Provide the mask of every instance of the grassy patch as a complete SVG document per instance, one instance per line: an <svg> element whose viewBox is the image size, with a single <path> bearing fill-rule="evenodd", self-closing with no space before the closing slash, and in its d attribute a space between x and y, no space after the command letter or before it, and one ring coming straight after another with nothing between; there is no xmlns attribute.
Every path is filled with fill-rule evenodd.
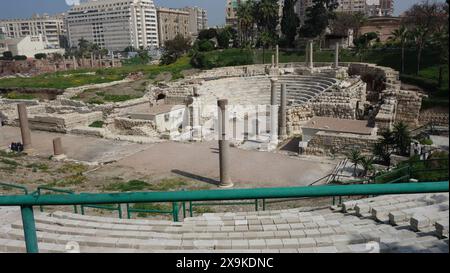
<svg viewBox="0 0 450 273"><path fill-rule="evenodd" d="M119 182L113 183L105 187L104 190L109 191L117 191L121 192L134 191L142 191L147 189L151 185L146 182L138 180L130 180L132 181L124 182Z"/></svg>
<svg viewBox="0 0 450 273"><path fill-rule="evenodd" d="M71 175L59 180L57 180L47 185L47 186L52 187L63 187L74 186L82 184L86 181L87 178L81 174L74 174L76 175Z"/></svg>
<svg viewBox="0 0 450 273"><path fill-rule="evenodd" d="M122 67L108 68L100 70L96 69L84 69L68 71L62 71L54 73L49 73L27 78L16 78L0 79L0 87L18 87L41 88L52 88L63 89L91 84L105 83L124 79L128 74L132 73L141 72L149 78L150 75L157 75L163 72L169 72L173 75L179 74L184 70L192 68L189 63L189 57L186 56L181 58L175 63L168 65L139 65L135 64L129 65L123 65Z"/></svg>
<svg viewBox="0 0 450 273"><path fill-rule="evenodd" d="M32 100L38 98L34 95L30 94L25 94L19 93L15 91L7 93L4 97L8 99L19 100Z"/></svg>
<svg viewBox="0 0 450 273"><path fill-rule="evenodd" d="M163 191L178 190L183 188L189 184L185 180L178 178L168 178L162 180L155 184L151 184L144 181L138 180L133 180L126 182L116 182L108 185L104 187L104 191L116 191L120 192L137 191Z"/></svg>
<svg viewBox="0 0 450 273"><path fill-rule="evenodd" d="M159 211L163 211L167 212L172 210L172 206L171 206L167 204L159 203L142 203L138 204L133 204L130 208L144 210ZM138 217L145 217L155 215L161 214L156 212L155 213L151 213L139 212L137 214Z"/></svg>
<svg viewBox="0 0 450 273"><path fill-rule="evenodd" d="M88 167L84 165L80 164L72 163L67 163L65 164L57 170L57 172L64 173L69 173L80 174L86 171L87 171Z"/></svg>
<svg viewBox="0 0 450 273"><path fill-rule="evenodd" d="M0 150L0 155L1 157L10 158L15 158L20 157L24 155L23 153L12 152L8 152L4 150Z"/></svg>
<svg viewBox="0 0 450 273"><path fill-rule="evenodd" d="M92 123L88 126L90 127L95 128L102 128L104 124L104 122L102 121L96 121Z"/></svg>
<svg viewBox="0 0 450 273"><path fill-rule="evenodd" d="M1 163L15 167L19 166L21 164L17 162L17 161L5 158L1 158L3 159L0 159L0 163Z"/></svg>
<svg viewBox="0 0 450 273"><path fill-rule="evenodd" d="M212 208L207 206L196 206L194 207L193 208L193 212L200 214L207 213L213 213L216 211Z"/></svg>
<svg viewBox="0 0 450 273"><path fill-rule="evenodd" d="M34 169L42 171L48 171L49 167L47 164L43 163L32 163L25 166L28 168L30 168L34 170Z"/></svg>

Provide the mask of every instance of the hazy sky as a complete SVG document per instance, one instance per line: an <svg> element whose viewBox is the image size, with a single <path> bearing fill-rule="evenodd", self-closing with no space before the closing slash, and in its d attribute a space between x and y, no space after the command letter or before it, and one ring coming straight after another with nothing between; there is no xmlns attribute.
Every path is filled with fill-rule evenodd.
<svg viewBox="0 0 450 273"><path fill-rule="evenodd" d="M77 0L2 0L0 7L0 19L9 18L29 17L34 13L47 13L51 14L56 13L63 12L69 8L66 2L70 3ZM226 0L153 0L158 6L175 7L183 7L189 5L195 5L207 9L208 13L210 27L212 26L224 24L225 18L225 6ZM410 7L413 3L421 2L421 0L395 0L395 15L399 14ZM437 0L441 2L445 0Z"/></svg>

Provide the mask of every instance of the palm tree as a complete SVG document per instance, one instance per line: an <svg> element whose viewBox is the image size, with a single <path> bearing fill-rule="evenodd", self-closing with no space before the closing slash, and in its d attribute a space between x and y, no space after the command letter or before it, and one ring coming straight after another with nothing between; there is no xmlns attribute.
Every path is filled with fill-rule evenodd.
<svg viewBox="0 0 450 273"><path fill-rule="evenodd" d="M354 149L348 154L347 158L348 157L351 163L353 163L354 170L353 171L353 176L357 176L356 175L357 166L361 163L361 152L359 150L355 149Z"/></svg>
<svg viewBox="0 0 450 273"><path fill-rule="evenodd" d="M363 168L363 177L367 177L369 173L369 172L374 170L374 158L372 157L361 157L360 162L360 164Z"/></svg>
<svg viewBox="0 0 450 273"><path fill-rule="evenodd" d="M427 27L419 26L413 30L412 35L414 39L416 45L417 53L417 69L416 74L418 75L420 71L421 60L422 56L422 52L424 48L429 32L429 30Z"/></svg>
<svg viewBox="0 0 450 273"><path fill-rule="evenodd" d="M399 151L400 155L404 156L408 155L409 147L410 147L411 139L410 133L406 124L402 122L400 122L396 124L395 123L393 133L393 137L395 144L396 149Z"/></svg>
<svg viewBox="0 0 450 273"><path fill-rule="evenodd" d="M400 42L401 46L401 72L404 73L405 69L405 62L404 64L405 58L405 47L408 40L411 34L407 27L406 28L403 24L400 28L393 31L392 34L393 35L395 40Z"/></svg>
<svg viewBox="0 0 450 273"><path fill-rule="evenodd" d="M253 0L250 0L239 4L237 12L238 22L238 27L240 35L241 41L241 45L247 46L248 41L249 42L251 35L252 37L253 28L255 23L254 12L254 4Z"/></svg>
<svg viewBox="0 0 450 273"><path fill-rule="evenodd" d="M395 141L393 132L389 129L381 132L381 134L380 134L382 138L374 145L373 154L377 157L388 166L389 169L390 165L390 157L394 150Z"/></svg>

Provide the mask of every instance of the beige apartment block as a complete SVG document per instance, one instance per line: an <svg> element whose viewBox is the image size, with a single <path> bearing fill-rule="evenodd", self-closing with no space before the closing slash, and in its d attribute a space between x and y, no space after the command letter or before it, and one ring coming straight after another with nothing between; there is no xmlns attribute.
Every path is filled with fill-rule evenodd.
<svg viewBox="0 0 450 273"><path fill-rule="evenodd" d="M185 37L190 37L189 24L189 18L190 16L189 12L177 9L161 8L157 8L157 14L159 29L159 38L160 46L163 46L165 41L171 40L179 34Z"/></svg>

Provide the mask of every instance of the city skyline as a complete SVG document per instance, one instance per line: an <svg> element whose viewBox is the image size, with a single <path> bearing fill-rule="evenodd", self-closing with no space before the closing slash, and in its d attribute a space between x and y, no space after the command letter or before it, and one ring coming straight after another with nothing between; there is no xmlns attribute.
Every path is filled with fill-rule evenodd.
<svg viewBox="0 0 450 273"><path fill-rule="evenodd" d="M36 13L41 14L45 13L52 14L64 12L70 9L65 0L16 0L13 4L7 5L3 5L0 11L0 19L23 18L29 17ZM225 22L225 12L226 0L216 0L212 1L204 0L154 0L155 4L158 6L173 8L181 8L187 6L198 6L207 10L209 19L209 26L212 27L218 25L223 25ZM399 1L395 1L394 15L398 15L409 8L412 4L421 2L421 0L403 0ZM443 2L443 0L436 0L439 2Z"/></svg>

